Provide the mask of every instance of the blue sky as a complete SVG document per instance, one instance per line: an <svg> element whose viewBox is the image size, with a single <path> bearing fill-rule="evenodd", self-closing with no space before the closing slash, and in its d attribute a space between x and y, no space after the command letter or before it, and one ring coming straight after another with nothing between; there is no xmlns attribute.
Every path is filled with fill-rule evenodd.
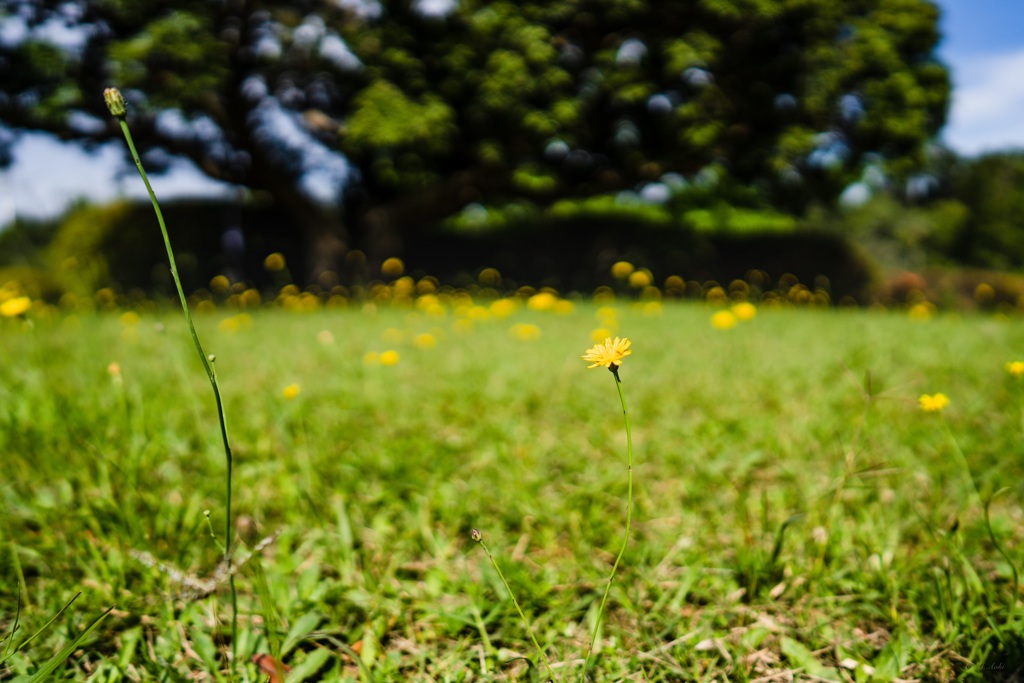
<svg viewBox="0 0 1024 683"><path fill-rule="evenodd" d="M1024 148L1024 0L937 0L943 15L941 24L945 37L938 51L951 70L954 84L949 120L941 138L960 154L972 155L997 149ZM96 201L106 201L123 195L142 197L146 194L133 169L123 167L121 147L115 142L90 156L49 136L24 136L15 149L16 165L0 173L0 226L8 223L16 213L27 217L57 216L75 196L87 196ZM170 173L152 179L159 196L166 198L180 194L207 195L224 193L227 189L209 181L185 161Z"/></svg>
<svg viewBox="0 0 1024 683"><path fill-rule="evenodd" d="M943 13L941 23L945 36L939 50L941 56L951 68L954 86L952 107L943 138L954 149L965 155L1011 147L1024 149L1024 2L1020 0L939 0L938 4Z"/></svg>

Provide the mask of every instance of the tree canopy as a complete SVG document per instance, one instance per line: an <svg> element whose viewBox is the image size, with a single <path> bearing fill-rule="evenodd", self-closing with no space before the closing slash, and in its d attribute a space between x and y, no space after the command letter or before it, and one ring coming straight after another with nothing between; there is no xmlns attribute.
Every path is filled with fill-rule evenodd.
<svg viewBox="0 0 1024 683"><path fill-rule="evenodd" d="M46 130L93 143L118 134L103 107L102 88L115 84L129 97L129 119L148 166L158 167L172 155L187 155L209 176L266 192L294 215L314 269L330 268L352 243L384 254L399 247L402 230L452 215L469 205L527 201L543 207L566 198L634 191L657 202L681 186L726 176L735 184L752 188L769 205L797 212L816 202L830 203L869 167L902 178L923 165L925 145L944 124L949 90L948 72L936 59L938 8L925 0L569 0L531 2L451 0L208 1L116 0L0 1L4 28L0 35L0 120L7 130Z"/></svg>

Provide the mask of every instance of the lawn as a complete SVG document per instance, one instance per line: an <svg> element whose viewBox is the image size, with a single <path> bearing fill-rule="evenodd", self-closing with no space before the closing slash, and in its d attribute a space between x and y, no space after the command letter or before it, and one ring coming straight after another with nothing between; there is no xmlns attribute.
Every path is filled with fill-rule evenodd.
<svg viewBox="0 0 1024 683"><path fill-rule="evenodd" d="M225 466L213 397L179 311L83 313L0 319L0 630L16 648L81 591L81 596L42 634L0 665L0 680L36 671L111 606L115 606L57 670L60 678L95 681L277 679L252 656L278 651L289 680L428 681L544 680L548 676L499 575L470 533L478 528L513 590L559 679L578 681L604 586L625 530L626 438L614 377L581 361L598 326L632 340L634 352L619 369L632 423L635 465L633 533L612 589L589 679L595 681L1000 680L1024 665L1024 626L1013 610L1022 536L1022 379L1007 372L1005 363L1024 357L1024 320L942 314L921 321L896 313L767 307L730 329L715 329L706 304L637 305L621 300L540 310L486 301L293 312L269 308L201 313L195 319L206 350L214 353L234 452L234 510L242 559L257 542L263 547L237 571L239 638L231 643L231 598L219 564L225 519ZM940 391L951 400L941 412L922 411L918 397ZM991 505L990 535L981 500L1006 487Z"/></svg>

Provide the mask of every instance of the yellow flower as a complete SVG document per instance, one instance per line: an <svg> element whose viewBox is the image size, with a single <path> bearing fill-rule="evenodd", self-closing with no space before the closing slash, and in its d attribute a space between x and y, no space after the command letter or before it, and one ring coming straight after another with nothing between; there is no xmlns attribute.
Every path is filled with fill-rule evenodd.
<svg viewBox="0 0 1024 683"><path fill-rule="evenodd" d="M634 267L632 263L625 261L618 261L611 268L611 274L618 279L625 279L631 275L634 271Z"/></svg>
<svg viewBox="0 0 1024 683"><path fill-rule="evenodd" d="M731 311L738 320L743 321L748 321L757 316L757 310L755 306L748 302L740 302L731 307Z"/></svg>
<svg viewBox="0 0 1024 683"><path fill-rule="evenodd" d="M727 310L722 310L713 314L711 318L711 323L714 328L721 330L728 330L735 326L737 322L737 317L731 312Z"/></svg>
<svg viewBox="0 0 1024 683"><path fill-rule="evenodd" d="M399 354L394 350L386 350L380 354L379 359L380 364L386 366L395 366L399 361Z"/></svg>
<svg viewBox="0 0 1024 683"><path fill-rule="evenodd" d="M1021 377L1024 373L1024 361L1013 361L1006 363L1005 367L1008 373L1015 377Z"/></svg>
<svg viewBox="0 0 1024 683"><path fill-rule="evenodd" d="M285 257L279 252L274 252L266 257L264 261L264 268L271 272L278 272L283 270L286 265Z"/></svg>
<svg viewBox="0 0 1024 683"><path fill-rule="evenodd" d="M552 309L558 300L556 296L550 292L543 291L530 297L527 302L527 306L532 310L541 311L546 311Z"/></svg>
<svg viewBox="0 0 1024 683"><path fill-rule="evenodd" d="M221 293L226 292L230 287L230 281L225 275L218 275L210 280L210 289L216 292Z"/></svg>
<svg viewBox="0 0 1024 683"><path fill-rule="evenodd" d="M300 394L301 388L298 384L292 383L284 388L282 392L283 397L288 400L293 400Z"/></svg>
<svg viewBox="0 0 1024 683"><path fill-rule="evenodd" d="M926 320L930 319L935 311L935 306L929 302L925 301L913 305L908 311L908 316L914 320Z"/></svg>
<svg viewBox="0 0 1024 683"><path fill-rule="evenodd" d="M592 331L591 337L595 343L600 343L606 338L611 337L612 331L606 328L602 328L598 328Z"/></svg>
<svg viewBox="0 0 1024 683"><path fill-rule="evenodd" d="M525 341L530 341L538 339L541 335L541 329L536 325L528 323L520 323L512 326L510 330L511 334L520 340Z"/></svg>
<svg viewBox="0 0 1024 683"><path fill-rule="evenodd" d="M604 341L589 349L582 358L586 361L592 363L588 368L603 367L610 368L620 366L624 358L632 353L630 349L631 343L628 338L606 337Z"/></svg>
<svg viewBox="0 0 1024 683"><path fill-rule="evenodd" d="M432 348L437 345L436 338L431 333L421 333L414 338L414 343L417 348L424 349Z"/></svg>
<svg viewBox="0 0 1024 683"><path fill-rule="evenodd" d="M370 365L376 365L379 361L379 353L372 351L370 351L365 354L363 359L365 364Z"/></svg>
<svg viewBox="0 0 1024 683"><path fill-rule="evenodd" d="M629 285L634 288L640 289L651 285L653 279L649 271L645 270L637 270L631 273L628 277Z"/></svg>
<svg viewBox="0 0 1024 683"><path fill-rule="evenodd" d="M949 399L944 393L937 393L933 395L924 394L919 397L919 404L922 410L926 412L941 412L949 403Z"/></svg>
<svg viewBox="0 0 1024 683"><path fill-rule="evenodd" d="M501 318L507 317L513 313L514 313L518 305L517 300L506 298L495 300L488 309L493 316Z"/></svg>
<svg viewBox="0 0 1024 683"><path fill-rule="evenodd" d="M386 276L391 277L399 277L404 273L405 267L404 263L400 258L392 257L384 261L381 266L381 273Z"/></svg>
<svg viewBox="0 0 1024 683"><path fill-rule="evenodd" d="M0 304L0 315L7 317L13 317L21 315L27 311L31 306L31 299L26 296L22 296L9 299Z"/></svg>

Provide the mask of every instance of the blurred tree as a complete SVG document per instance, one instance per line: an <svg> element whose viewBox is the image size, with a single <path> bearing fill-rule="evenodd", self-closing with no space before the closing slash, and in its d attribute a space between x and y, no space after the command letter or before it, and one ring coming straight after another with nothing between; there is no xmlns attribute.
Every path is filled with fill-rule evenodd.
<svg viewBox="0 0 1024 683"><path fill-rule="evenodd" d="M964 159L950 170L949 194L966 207L967 216L952 245L952 251L958 261L965 264L1005 270L1024 268L1024 152L990 153L974 159Z"/></svg>
<svg viewBox="0 0 1024 683"><path fill-rule="evenodd" d="M402 230L451 215L470 204L527 201L542 206L564 199L632 189L656 202L681 182L700 182L709 166L758 191L771 205L799 212L813 202L829 202L869 164L900 178L921 165L923 145L944 123L949 87L947 71L935 58L938 10L927 0L561 0L554 1L468 0L184 0L0 0L0 121L10 129L40 129L95 143L117 134L101 101L102 87L117 84L129 98L133 130L152 167L184 154L211 176L268 192L295 216L314 271L335 267L347 245L358 244L380 257L399 249Z"/></svg>

